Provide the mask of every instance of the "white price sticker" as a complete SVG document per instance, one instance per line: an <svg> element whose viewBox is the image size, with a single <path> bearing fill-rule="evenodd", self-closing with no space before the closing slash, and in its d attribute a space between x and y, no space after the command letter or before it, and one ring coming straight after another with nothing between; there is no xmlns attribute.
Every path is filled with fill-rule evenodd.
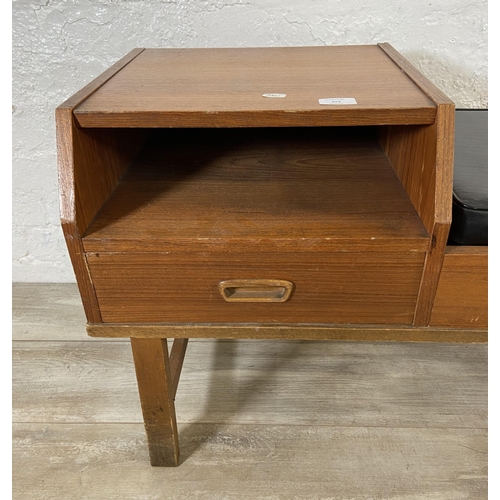
<svg viewBox="0 0 500 500"><path fill-rule="evenodd" d="M286 94L278 93L266 93L261 95L263 96L261 97L270 98L285 98L286 96Z"/></svg>
<svg viewBox="0 0 500 500"><path fill-rule="evenodd" d="M355 98L322 98L324 99L319 99L319 104L322 105L350 105L357 104L357 102Z"/></svg>

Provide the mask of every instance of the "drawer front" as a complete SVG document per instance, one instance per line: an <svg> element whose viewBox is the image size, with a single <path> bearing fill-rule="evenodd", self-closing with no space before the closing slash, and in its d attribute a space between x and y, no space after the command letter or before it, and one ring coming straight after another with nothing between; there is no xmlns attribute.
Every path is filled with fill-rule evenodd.
<svg viewBox="0 0 500 500"><path fill-rule="evenodd" d="M88 253L87 257L101 312L103 323L248 323L300 323L411 324L413 317L425 254L420 252L392 253L364 252L261 254L244 254L228 252L194 252L189 254L161 253Z"/></svg>
<svg viewBox="0 0 500 500"><path fill-rule="evenodd" d="M488 328L488 247L458 246L460 247L447 247L431 317L430 326L457 328Z"/></svg>

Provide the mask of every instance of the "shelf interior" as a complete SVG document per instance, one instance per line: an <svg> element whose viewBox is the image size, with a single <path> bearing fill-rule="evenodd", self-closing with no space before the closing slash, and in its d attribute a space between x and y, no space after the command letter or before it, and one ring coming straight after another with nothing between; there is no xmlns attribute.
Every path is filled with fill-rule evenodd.
<svg viewBox="0 0 500 500"><path fill-rule="evenodd" d="M213 241L238 244L247 240L270 240L376 242L422 250L426 247L429 236L379 144L376 127L322 127L318 128L186 129L156 129L87 230L83 240L85 251L122 251L134 249L165 251L170 243Z"/></svg>

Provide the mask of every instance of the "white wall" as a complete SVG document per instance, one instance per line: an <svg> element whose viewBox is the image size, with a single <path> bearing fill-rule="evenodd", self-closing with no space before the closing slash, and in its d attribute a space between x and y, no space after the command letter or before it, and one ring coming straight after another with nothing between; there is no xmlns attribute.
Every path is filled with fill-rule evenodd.
<svg viewBox="0 0 500 500"><path fill-rule="evenodd" d="M134 47L217 47L368 44L387 41L404 55L461 107L487 108L487 0L429 0L425 1L363 0L104 0L63 1L59 0L13 0L13 281L75 281L59 224L54 117L54 108Z"/></svg>

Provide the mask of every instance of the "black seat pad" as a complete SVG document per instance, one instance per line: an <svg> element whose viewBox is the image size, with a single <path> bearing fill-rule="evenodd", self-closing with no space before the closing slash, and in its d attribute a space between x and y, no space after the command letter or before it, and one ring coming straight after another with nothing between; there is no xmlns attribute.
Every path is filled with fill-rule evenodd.
<svg viewBox="0 0 500 500"><path fill-rule="evenodd" d="M453 200L452 223L448 241L448 245L488 245L488 155L487 151L488 131L488 110L457 110L455 128L455 151L453 189Z"/></svg>

